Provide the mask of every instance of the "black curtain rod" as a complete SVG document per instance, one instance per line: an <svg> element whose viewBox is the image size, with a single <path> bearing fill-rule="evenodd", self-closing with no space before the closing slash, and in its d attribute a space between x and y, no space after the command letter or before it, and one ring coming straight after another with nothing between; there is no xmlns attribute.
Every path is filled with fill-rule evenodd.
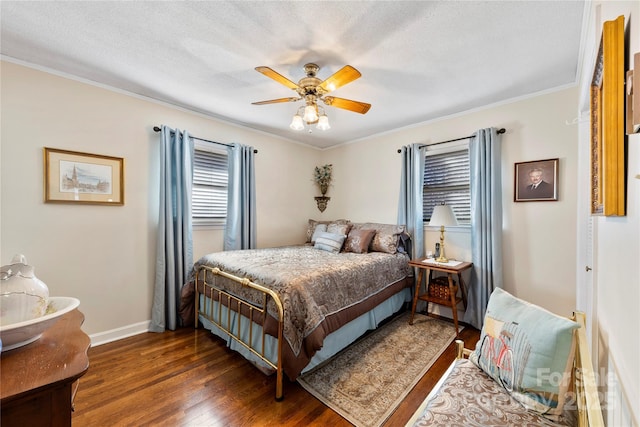
<svg viewBox="0 0 640 427"><path fill-rule="evenodd" d="M191 138L206 142L222 145L229 147L232 147L232 145L224 143L209 140L193 136L191 136ZM153 129L156 132L160 132L161 128L157 126L154 126ZM258 153L258 149L254 149L254 153ZM175 130L172 129L171 132L175 133Z"/></svg>
<svg viewBox="0 0 640 427"><path fill-rule="evenodd" d="M453 142L461 140L470 139L474 137L474 135L470 135L472 136L468 136L439 142L431 144L424 144L419 146L419 148L422 148L428 146L432 146L446 143ZM497 134L502 134L506 132L506 128L502 128L497 130ZM402 152L401 149L398 149L397 152L400 153Z"/></svg>

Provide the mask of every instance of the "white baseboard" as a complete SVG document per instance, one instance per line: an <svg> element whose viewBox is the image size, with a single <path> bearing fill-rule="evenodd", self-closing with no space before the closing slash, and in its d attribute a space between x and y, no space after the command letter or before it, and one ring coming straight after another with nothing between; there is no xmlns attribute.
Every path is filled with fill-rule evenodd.
<svg viewBox="0 0 640 427"><path fill-rule="evenodd" d="M90 335L91 345L95 347L104 344L143 333L149 332L150 320L134 324L129 325L111 330Z"/></svg>

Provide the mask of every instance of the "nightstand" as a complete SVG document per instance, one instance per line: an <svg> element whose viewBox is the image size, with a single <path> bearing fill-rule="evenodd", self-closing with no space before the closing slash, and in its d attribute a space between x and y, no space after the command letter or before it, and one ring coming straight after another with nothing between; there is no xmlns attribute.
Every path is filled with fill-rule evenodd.
<svg viewBox="0 0 640 427"><path fill-rule="evenodd" d="M447 263L439 263L432 259L422 258L409 261L409 265L418 269L418 275L416 279L410 320L409 323L413 324L416 307L418 300L422 300L427 302L427 314L428 312L428 304L433 303L449 307L452 311L454 323L457 336L459 332L458 325L457 304L462 301L465 308L467 304L467 291L462 276L462 272L470 268L474 265L470 262L450 261ZM449 291L449 299L445 299L429 295L429 289L428 289L433 271L437 271L446 273L448 279ZM427 288L425 294L420 294L420 290L423 277L425 270L427 274ZM457 275L461 297L457 297L457 290L452 277L453 273Z"/></svg>

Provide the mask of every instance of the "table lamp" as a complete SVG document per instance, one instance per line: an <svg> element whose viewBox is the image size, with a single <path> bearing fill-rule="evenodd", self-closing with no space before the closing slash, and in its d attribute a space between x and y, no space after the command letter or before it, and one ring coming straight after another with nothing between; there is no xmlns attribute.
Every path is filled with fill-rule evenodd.
<svg viewBox="0 0 640 427"><path fill-rule="evenodd" d="M438 258L436 258L436 262L444 263L449 262L445 255L444 236L445 226L457 226L458 223L454 213L450 205L442 204L440 205L436 205L430 218L429 226L440 226L440 252Z"/></svg>

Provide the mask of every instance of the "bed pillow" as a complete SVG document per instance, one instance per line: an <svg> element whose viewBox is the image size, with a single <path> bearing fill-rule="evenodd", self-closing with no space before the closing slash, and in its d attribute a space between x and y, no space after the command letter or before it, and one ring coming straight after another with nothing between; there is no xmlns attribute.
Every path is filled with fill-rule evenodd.
<svg viewBox="0 0 640 427"><path fill-rule="evenodd" d="M341 219L329 221L317 221L309 218L306 233L306 243L311 243L313 234L317 225L320 224L324 224L328 226L330 224L350 224L350 221L345 219Z"/></svg>
<svg viewBox="0 0 640 427"><path fill-rule="evenodd" d="M571 368L575 349L574 332L579 326L576 322L554 314L540 307L515 297L502 289L496 288L491 295L488 304L480 339L469 359L505 388L510 394L527 408L556 420L562 413L566 394L571 383Z"/></svg>
<svg viewBox="0 0 640 427"><path fill-rule="evenodd" d="M327 224L317 224L312 235L310 243L315 244L315 242L319 233L328 231L327 230Z"/></svg>
<svg viewBox="0 0 640 427"><path fill-rule="evenodd" d="M315 242L314 248L335 253L339 253L345 240L346 236L342 234L331 233L325 232L319 232Z"/></svg>
<svg viewBox="0 0 640 427"><path fill-rule="evenodd" d="M367 253L372 239L374 238L376 231L372 229L353 229L348 233L344 246L344 252L361 253Z"/></svg>
<svg viewBox="0 0 640 427"><path fill-rule="evenodd" d="M357 223L352 225L354 229L374 229L376 232L370 244L369 249L370 252L381 252L394 254L398 251L401 244L401 236L406 233L406 228L404 225L400 225L376 223Z"/></svg>
<svg viewBox="0 0 640 427"><path fill-rule="evenodd" d="M339 234L347 236L349 232L352 227L351 223L341 223L331 222L331 223L327 225L327 230L326 230L328 233Z"/></svg>

